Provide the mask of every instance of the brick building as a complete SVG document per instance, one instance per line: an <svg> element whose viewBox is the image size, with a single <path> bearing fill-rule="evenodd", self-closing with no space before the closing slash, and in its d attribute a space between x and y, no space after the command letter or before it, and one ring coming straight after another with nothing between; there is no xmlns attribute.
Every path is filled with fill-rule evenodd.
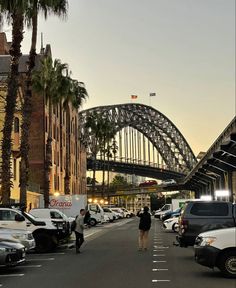
<svg viewBox="0 0 236 288"><path fill-rule="evenodd" d="M69 110L65 111L61 104L53 106L52 133L52 166L50 178L50 194L57 192L61 194L65 194L66 142L66 137L70 137L69 151L70 155L69 167L70 175L69 180L70 194L86 194L86 149L79 140L79 133L78 111L74 109L69 104ZM29 156L30 166L30 183L29 187L31 191L43 193L44 183L45 151L49 125L48 106L43 96L33 92L32 101L32 119L30 131L30 152ZM6 39L5 33L0 33L0 81L2 84L0 90L2 96L5 93L3 88L6 80L10 65L9 46ZM21 100L18 104L19 108L16 116L14 125L18 125L18 130L14 128L13 135L13 170L14 179L19 179L19 153L14 153L15 150L19 152L20 138L20 126L21 118L20 107ZM21 83L19 90L19 97L23 98L22 92L23 90L24 77L26 70L26 64L28 59L28 55L22 55L20 62L19 68ZM51 56L51 50L48 44L45 49L41 49L40 54L37 55L36 64L36 69L40 69L40 60L45 56ZM2 129L2 120L4 116L4 97L2 97L0 107L1 112L0 119L0 129ZM14 183L13 191L18 191L19 182ZM18 200L16 194L12 192L13 199Z"/></svg>

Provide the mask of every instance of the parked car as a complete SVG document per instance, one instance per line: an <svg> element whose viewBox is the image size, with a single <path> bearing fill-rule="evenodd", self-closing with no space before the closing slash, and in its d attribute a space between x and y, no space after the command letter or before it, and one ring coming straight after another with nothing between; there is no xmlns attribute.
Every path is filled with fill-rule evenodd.
<svg viewBox="0 0 236 288"><path fill-rule="evenodd" d="M123 210L124 216L125 218L129 218L132 217L132 213L125 208L120 208Z"/></svg>
<svg viewBox="0 0 236 288"><path fill-rule="evenodd" d="M104 218L103 223L109 223L110 221L110 217L106 214L104 212L104 215L103 220Z"/></svg>
<svg viewBox="0 0 236 288"><path fill-rule="evenodd" d="M118 219L118 214L116 217L115 212L113 212L110 208L106 207L102 207L104 212L104 215L107 215L109 218L109 222L113 222L114 220Z"/></svg>
<svg viewBox="0 0 236 288"><path fill-rule="evenodd" d="M163 180L161 183L161 185L171 185L176 184L176 180L172 179L167 179L169 180Z"/></svg>
<svg viewBox="0 0 236 288"><path fill-rule="evenodd" d="M176 232L176 224L178 224L179 219L178 215L177 217L175 216L176 217L172 217L168 219L163 222L163 227L165 230L166 231L172 231Z"/></svg>
<svg viewBox="0 0 236 288"><path fill-rule="evenodd" d="M225 277L236 278L236 226L231 228L221 229L217 230L209 231L202 233L196 238L195 247L194 245L195 253L195 258L196 262L200 264L211 268L218 267Z"/></svg>
<svg viewBox="0 0 236 288"><path fill-rule="evenodd" d="M154 186L158 185L157 181L155 180L147 180L139 184L139 187L145 187Z"/></svg>
<svg viewBox="0 0 236 288"><path fill-rule="evenodd" d="M124 214L123 210L120 208L114 207L110 207L110 208L112 211L117 213L120 219L125 217Z"/></svg>
<svg viewBox="0 0 236 288"><path fill-rule="evenodd" d="M0 207L0 227L11 229L21 229L31 231L34 237L36 244L36 248L35 248L37 252L49 252L56 248L56 246L60 244L60 242L68 238L68 233L63 221L55 221L51 219L45 219L37 218L30 214L16 209L8 208L4 208Z"/></svg>
<svg viewBox="0 0 236 288"><path fill-rule="evenodd" d="M4 240L0 240L0 266L15 266L17 265L25 262L25 248L22 244L17 242L17 241Z"/></svg>
<svg viewBox="0 0 236 288"><path fill-rule="evenodd" d="M172 217L178 217L180 216L181 208L179 208L173 211L168 211L160 217L163 222L168 219Z"/></svg>
<svg viewBox="0 0 236 288"><path fill-rule="evenodd" d="M52 219L52 221L60 223L63 223L64 227L65 227L66 233L70 234L71 233L71 229L70 228L71 224L74 219L75 218L69 217L68 217L63 213L60 210L51 208L34 208L29 211L30 214L37 218L46 219Z"/></svg>
<svg viewBox="0 0 236 288"><path fill-rule="evenodd" d="M196 237L201 233L206 231L219 229L232 227L236 226L236 206L230 202L216 201L190 201L182 208L179 223L179 234L176 239L181 247L193 246L195 242Z"/></svg>
<svg viewBox="0 0 236 288"><path fill-rule="evenodd" d="M0 230L0 241L2 240L6 241L10 240L13 241L17 241L23 245L26 249L26 251L28 251L34 249L36 244L32 233L30 231L18 229L6 229L1 227Z"/></svg>
<svg viewBox="0 0 236 288"><path fill-rule="evenodd" d="M162 207L160 207L162 208L156 211L155 212L154 216L155 218L159 218L159 220L161 216L168 212L171 212L172 210L172 205L170 204L166 204Z"/></svg>

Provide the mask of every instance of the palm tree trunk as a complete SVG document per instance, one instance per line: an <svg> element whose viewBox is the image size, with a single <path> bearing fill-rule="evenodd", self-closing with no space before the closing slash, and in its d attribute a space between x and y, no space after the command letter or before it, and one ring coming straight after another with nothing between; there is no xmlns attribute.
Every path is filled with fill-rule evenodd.
<svg viewBox="0 0 236 288"><path fill-rule="evenodd" d="M52 162L52 104L50 100L49 101L49 128L46 146L45 165L45 174L44 193L44 200L45 208L48 208L49 204L50 185L50 178Z"/></svg>
<svg viewBox="0 0 236 288"><path fill-rule="evenodd" d="M35 11L32 20L32 32L31 47L29 57L28 69L27 69L25 90L23 107L22 108L22 115L21 138L21 142L20 153L21 157L20 178L20 203L27 205L27 190L29 175L29 160L28 156L30 147L29 146L29 137L31 120L32 108L31 110L32 104L32 87L31 89L32 81L31 77L32 75L32 71L35 66L36 52L37 32L38 20L37 11Z"/></svg>
<svg viewBox="0 0 236 288"><path fill-rule="evenodd" d="M1 181L2 185L1 189L2 203L5 204L10 204L10 195L12 183L11 179L12 177L11 168L11 164L12 130L13 123L16 103L17 95L19 73L18 70L19 65L19 61L21 54L21 43L23 39L23 23L24 19L23 14L19 12L12 13L12 44L10 50L11 60L10 73L8 81L8 85L6 98L5 115L3 132L2 149Z"/></svg>
<svg viewBox="0 0 236 288"><path fill-rule="evenodd" d="M65 194L70 194L70 174L71 166L70 168L71 163L70 158L70 134L71 129L70 124L70 114L69 107L67 104L66 111L66 163L65 180L64 178L65 186Z"/></svg>
<svg viewBox="0 0 236 288"><path fill-rule="evenodd" d="M103 167L102 182L102 198L104 197L105 183L105 164L106 148L105 149L106 143L105 138L104 136L103 145L103 149L102 147L103 153Z"/></svg>
<svg viewBox="0 0 236 288"><path fill-rule="evenodd" d="M95 197L96 181L96 155L94 156L93 167L93 178L92 182L93 180L92 185L92 197Z"/></svg>
<svg viewBox="0 0 236 288"><path fill-rule="evenodd" d="M94 145L92 154L93 164L93 175L92 190L92 197L96 196L95 195L96 181L96 168L97 152L97 148L98 142L97 144L97 139L94 139Z"/></svg>

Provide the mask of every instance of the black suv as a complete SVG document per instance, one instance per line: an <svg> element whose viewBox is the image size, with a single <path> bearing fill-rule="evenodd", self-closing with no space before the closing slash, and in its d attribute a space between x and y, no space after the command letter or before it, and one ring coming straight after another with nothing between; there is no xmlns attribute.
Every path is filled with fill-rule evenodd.
<svg viewBox="0 0 236 288"><path fill-rule="evenodd" d="M195 242L196 237L201 233L205 231L213 230L218 229L232 227L236 226L236 205L230 202L216 201L191 201L186 203L181 212L179 223L179 234L176 239L181 247L193 246Z"/></svg>

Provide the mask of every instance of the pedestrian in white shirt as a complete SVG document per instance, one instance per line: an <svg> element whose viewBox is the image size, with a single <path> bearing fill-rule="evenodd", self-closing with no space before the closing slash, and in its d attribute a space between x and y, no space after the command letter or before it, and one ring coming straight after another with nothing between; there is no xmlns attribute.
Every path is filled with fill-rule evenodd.
<svg viewBox="0 0 236 288"><path fill-rule="evenodd" d="M80 248L82 244L84 241L84 217L86 212L85 209L81 209L80 212L81 213L77 216L75 221L76 221L75 233L76 239L76 253L80 253Z"/></svg>

